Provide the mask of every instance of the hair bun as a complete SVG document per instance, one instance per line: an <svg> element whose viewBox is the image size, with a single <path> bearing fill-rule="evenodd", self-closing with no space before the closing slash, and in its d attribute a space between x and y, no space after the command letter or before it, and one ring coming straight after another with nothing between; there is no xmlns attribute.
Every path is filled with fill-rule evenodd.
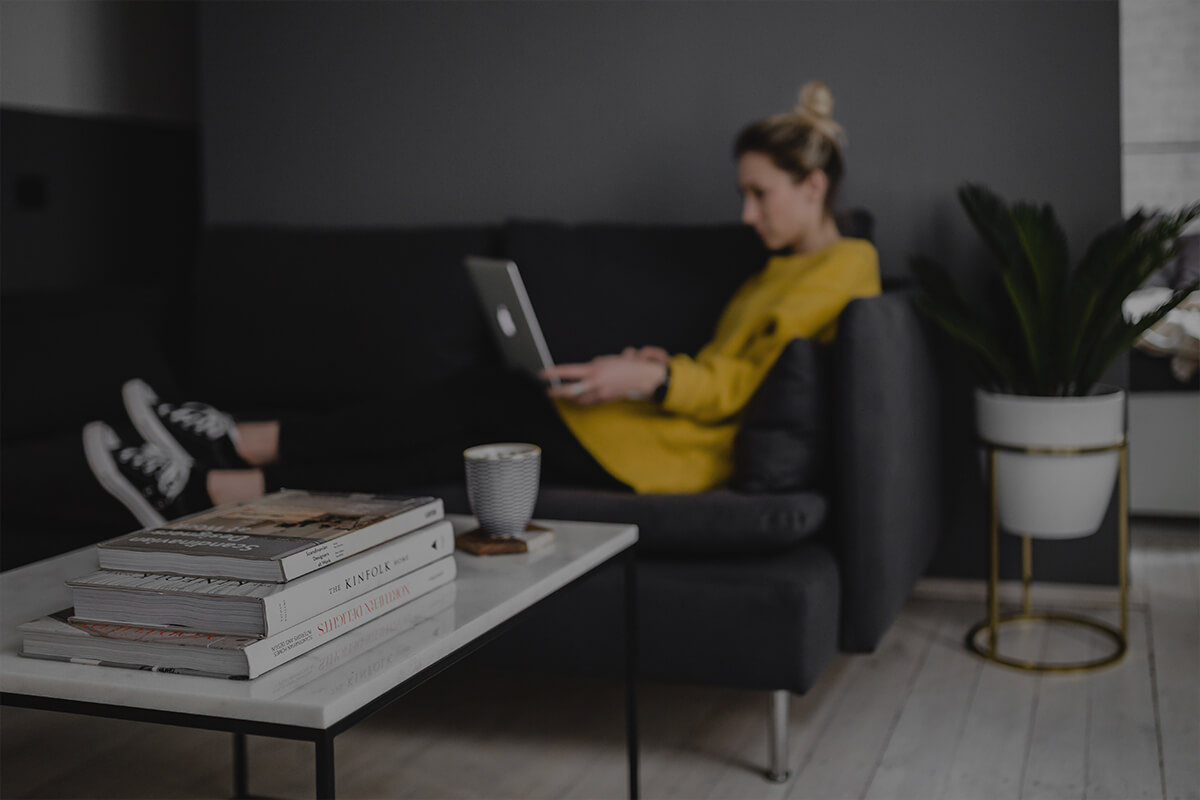
<svg viewBox="0 0 1200 800"><path fill-rule="evenodd" d="M793 112L794 118L818 133L820 138L826 140L824 145L818 139L810 143L814 150L811 160L815 163L824 163L823 148L830 146L841 149L845 147L845 135L843 129L833 118L834 101L832 92L824 82L817 80L806 83L800 90L798 103Z"/></svg>
<svg viewBox="0 0 1200 800"><path fill-rule="evenodd" d="M834 100L832 92L824 82L817 80L806 83L801 89L799 95L799 102L795 109L797 113L810 118L831 120L833 116Z"/></svg>

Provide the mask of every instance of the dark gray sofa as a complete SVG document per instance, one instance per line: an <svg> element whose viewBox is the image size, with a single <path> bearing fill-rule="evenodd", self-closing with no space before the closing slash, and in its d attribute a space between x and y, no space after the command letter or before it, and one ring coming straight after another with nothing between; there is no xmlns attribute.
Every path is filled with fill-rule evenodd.
<svg viewBox="0 0 1200 800"><path fill-rule="evenodd" d="M725 299L767 258L752 233L738 226L567 225L518 221L497 227L396 230L214 229L204 232L192 290L186 297L137 296L143 324L112 322L113 300L4 297L2 566L6 567L123 532L132 521L91 484L78 449L79 426L93 417L119 418L118 386L139 373L170 392L214 403L248 417L335 407L362 392L409 390L497 360L460 262L466 253L506 254L518 262L556 360L573 361L632 345L655 344L690 353L702 346ZM903 289L854 302L841 315L836 343L821 355L827 369L818 376L825 436L807 486L783 492L748 492L728 487L700 495L642 496L573 487L543 486L535 514L542 517L638 523L639 662L645 680L760 689L771 692L775 730L786 717L788 695L809 690L837 651L870 652L890 625L934 552L941 523L937 379L925 331ZM538 608L527 621L485 651L488 658L597 673L620 669L620 576L617 568L599 572ZM290 486L398 492L430 488L445 497L449 510L468 510L462 486L416 487L381 485L369 463L291 478ZM784 774L785 743L776 738L769 773ZM73 364L72 334L86 338L86 364Z"/></svg>

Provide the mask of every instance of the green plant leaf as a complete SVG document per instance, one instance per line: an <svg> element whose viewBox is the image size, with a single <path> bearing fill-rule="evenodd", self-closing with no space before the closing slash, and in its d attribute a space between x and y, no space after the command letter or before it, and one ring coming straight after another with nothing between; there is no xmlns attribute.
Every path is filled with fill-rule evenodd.
<svg viewBox="0 0 1200 800"><path fill-rule="evenodd" d="M1011 264L1020 259L1021 246L1014 230L1008 206L999 196L981 184L968 183L961 187L957 194L960 202L973 226L1001 265Z"/></svg>
<svg viewBox="0 0 1200 800"><path fill-rule="evenodd" d="M1130 346L1140 331L1128 336L1121 310L1126 297L1143 284L1148 277L1173 259L1178 251L1178 235L1200 212L1200 202L1173 215L1155 218L1139 211L1121 226L1115 226L1101 235L1089 250L1094 259L1076 272L1081 282L1071 290L1091 299L1088 313L1074 323L1078 326L1074 362L1074 383L1086 391L1118 354Z"/></svg>
<svg viewBox="0 0 1200 800"><path fill-rule="evenodd" d="M1068 370L1082 362L1084 348L1095 341L1095 320L1103 314L1098 310L1106 287L1112 284L1115 275L1122 270L1136 239L1137 232L1145 223L1145 216L1138 211L1127 220L1106 229L1093 240L1071 278L1063 316L1067 338L1063 351L1064 365ZM1112 313L1110 309L1102 313Z"/></svg>
<svg viewBox="0 0 1200 800"><path fill-rule="evenodd" d="M1011 211L1014 228L1022 249L1022 254L1029 267L1037 289L1038 304L1044 309L1051 308L1061 300L1070 271L1066 236L1051 207L1046 205L1039 208L1026 204L1017 204Z"/></svg>
<svg viewBox="0 0 1200 800"><path fill-rule="evenodd" d="M1001 390L1046 395L1087 393L1114 358L1181 301L1186 289L1136 324L1123 320L1121 308L1126 297L1178 253L1178 236L1200 213L1200 201L1170 215L1139 212L1105 230L1091 242L1075 270L1071 271L1066 238L1052 208L1021 203L1010 208L999 196L980 184L964 183L957 194L968 218L995 259L995 290L986 294L978 307L967 301L943 268L928 259L912 258L909 263L919 287L918 307L968 354L983 382Z"/></svg>
<svg viewBox="0 0 1200 800"><path fill-rule="evenodd" d="M971 223L992 253L1001 290L1009 297L1005 304L998 297L992 302L993 318L1000 329L1001 337L1009 348L1016 382L1012 389L1030 390L1030 386L1038 382L1038 375L1044 371L1040 352L1030 343L1038 340L1041 314L1036 305L1037 287L1027 260L1024 256L1022 243L1010 208L999 196L981 184L966 184L958 190L958 198ZM1026 380L1016 379L1019 374Z"/></svg>
<svg viewBox="0 0 1200 800"><path fill-rule="evenodd" d="M998 388L1010 387L1015 369L1006 355L1003 341L998 337L992 324L969 304L957 288L944 267L928 258L917 256L910 259L910 269L922 291L916 299L918 309L952 338L973 353L980 361L988 382Z"/></svg>
<svg viewBox="0 0 1200 800"><path fill-rule="evenodd" d="M1036 393L1042 393L1046 370L1044 361L1045 352L1038 347L1046 339L1041 327L1040 313L1034 288L1013 270L1005 270L1001 277L1006 292L1016 313L1020 326L1021 338L1024 343L1023 353L1030 372L1030 383Z"/></svg>
<svg viewBox="0 0 1200 800"><path fill-rule="evenodd" d="M1096 355L1091 362L1083 366L1079 374L1077 389L1078 394L1083 395L1089 392L1115 358L1131 346L1146 331L1162 319L1200 286L1200 282L1194 282L1184 287L1173 291L1170 297L1162 304L1135 322L1131 322L1121 319L1110 327L1103 335L1101 344L1094 351Z"/></svg>
<svg viewBox="0 0 1200 800"><path fill-rule="evenodd" d="M1061 330L1062 308L1070 273L1066 236L1050 206L1037 207L1022 203L1014 206L1011 213L1014 228L1022 250L1022 261L1011 269L1026 272L1027 296L1021 299L1025 306L1019 308L1027 334L1026 345L1030 354L1030 362L1040 394L1059 394L1057 375L1061 374L1063 360Z"/></svg>

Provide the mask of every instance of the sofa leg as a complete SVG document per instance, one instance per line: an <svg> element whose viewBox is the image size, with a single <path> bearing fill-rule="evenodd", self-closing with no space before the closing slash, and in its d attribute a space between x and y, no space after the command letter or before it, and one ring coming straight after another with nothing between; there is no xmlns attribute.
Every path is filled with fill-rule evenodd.
<svg viewBox="0 0 1200 800"><path fill-rule="evenodd" d="M766 779L776 783L783 783L790 779L791 775L788 765L789 713L790 692L786 690L771 691L768 726L769 767L766 773Z"/></svg>

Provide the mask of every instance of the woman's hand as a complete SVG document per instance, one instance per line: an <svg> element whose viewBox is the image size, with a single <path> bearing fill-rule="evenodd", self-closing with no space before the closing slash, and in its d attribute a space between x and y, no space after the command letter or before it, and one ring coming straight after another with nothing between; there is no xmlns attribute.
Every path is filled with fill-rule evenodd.
<svg viewBox="0 0 1200 800"><path fill-rule="evenodd" d="M626 347L620 355L625 356L638 358L656 363L667 364L670 359L670 355L665 349L655 346L647 346L640 348Z"/></svg>
<svg viewBox="0 0 1200 800"><path fill-rule="evenodd" d="M569 382L548 388L548 396L571 399L581 405L587 406L623 399L643 399L650 396L666 377L668 354L661 348L653 347L635 348L629 347L619 355L600 356L587 363L563 364L544 370L540 375L545 381L554 378Z"/></svg>

